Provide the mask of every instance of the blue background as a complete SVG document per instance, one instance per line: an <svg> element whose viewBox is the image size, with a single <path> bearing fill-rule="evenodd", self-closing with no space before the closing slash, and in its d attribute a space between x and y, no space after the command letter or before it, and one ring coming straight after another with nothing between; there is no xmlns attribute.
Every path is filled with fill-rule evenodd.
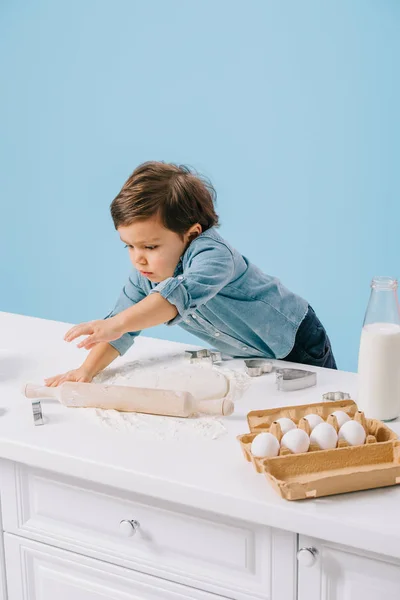
<svg viewBox="0 0 400 600"><path fill-rule="evenodd" d="M1 114L0 243L1 310L72 322L103 317L113 306L131 266L109 216L109 204L137 163L152 159L188 163L211 178L217 190L222 235L259 266L311 302L329 331L340 369L356 370L359 335L373 274L399 276L400 148L400 3L396 0L269 1L197 0L107 0L2 0L0 7ZM157 327L149 334L182 341L195 340L178 328Z"/></svg>

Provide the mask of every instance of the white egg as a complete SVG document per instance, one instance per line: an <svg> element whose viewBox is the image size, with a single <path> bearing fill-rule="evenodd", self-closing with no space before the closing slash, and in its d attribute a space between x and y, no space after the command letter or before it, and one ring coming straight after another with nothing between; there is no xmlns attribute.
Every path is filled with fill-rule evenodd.
<svg viewBox="0 0 400 600"><path fill-rule="evenodd" d="M350 420L343 424L339 431L339 439L345 439L349 445L354 446L359 445L363 445L365 441L366 437L366 433L362 425L358 421Z"/></svg>
<svg viewBox="0 0 400 600"><path fill-rule="evenodd" d="M310 438L311 443L318 445L320 449L324 450L336 448L338 439L337 433L335 429L330 423L322 422L315 427L311 433Z"/></svg>
<svg viewBox="0 0 400 600"><path fill-rule="evenodd" d="M280 446L278 440L273 434L266 432L257 435L253 440L251 446L251 452L253 456L261 458L270 457L274 457L278 455Z"/></svg>
<svg viewBox="0 0 400 600"><path fill-rule="evenodd" d="M334 415L336 417L338 424L339 428L341 428L343 424L352 419L350 417L346 412L342 411L338 410L339 411L335 411L331 414Z"/></svg>
<svg viewBox="0 0 400 600"><path fill-rule="evenodd" d="M311 431L313 431L315 427L319 424L324 422L322 418L318 415L313 413L311 414L309 414L304 417L308 422L310 426Z"/></svg>
<svg viewBox="0 0 400 600"><path fill-rule="evenodd" d="M296 429L296 425L291 419L284 417L277 419L277 421L279 424L281 428L282 432L283 435L287 433L289 430Z"/></svg>
<svg viewBox="0 0 400 600"><path fill-rule="evenodd" d="M288 448L292 452L296 454L301 453L307 452L309 448L310 442L310 438L304 430L299 429L295 428L288 431L282 438L281 442L281 446Z"/></svg>

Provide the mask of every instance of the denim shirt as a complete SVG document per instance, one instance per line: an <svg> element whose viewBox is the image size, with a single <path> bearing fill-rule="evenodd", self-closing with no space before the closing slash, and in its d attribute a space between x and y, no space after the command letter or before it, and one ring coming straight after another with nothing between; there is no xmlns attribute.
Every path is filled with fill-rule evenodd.
<svg viewBox="0 0 400 600"><path fill-rule="evenodd" d="M214 227L205 231L192 241L178 263L174 275L159 283L152 283L137 270L133 271L121 293L114 309L106 318L112 317L153 293L159 293L177 308L178 314L166 325L178 325L206 342L216 349L233 357L252 357L283 358L289 354L294 345L296 333L308 310L308 303L284 287L277 278L265 274L226 242ZM111 343L121 355L127 351L140 331L125 333L121 338Z"/></svg>

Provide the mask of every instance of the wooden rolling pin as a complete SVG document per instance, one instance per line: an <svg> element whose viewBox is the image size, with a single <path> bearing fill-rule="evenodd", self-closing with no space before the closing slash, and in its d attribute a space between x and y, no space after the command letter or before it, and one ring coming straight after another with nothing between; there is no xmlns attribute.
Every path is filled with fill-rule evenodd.
<svg viewBox="0 0 400 600"><path fill-rule="evenodd" d="M28 398L55 398L67 407L89 407L105 409L113 409L126 412L136 412L150 414L180 417L188 417L196 413L227 416L233 413L234 405L232 401L226 398L198 401L188 392L113 385L105 385L77 382L65 382L57 387L50 387L28 383L23 388L22 393Z"/></svg>

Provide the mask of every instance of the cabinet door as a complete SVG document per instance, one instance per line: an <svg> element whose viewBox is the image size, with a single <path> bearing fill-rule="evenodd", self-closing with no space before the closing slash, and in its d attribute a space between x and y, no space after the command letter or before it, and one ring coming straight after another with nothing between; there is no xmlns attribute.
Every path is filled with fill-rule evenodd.
<svg viewBox="0 0 400 600"><path fill-rule="evenodd" d="M222 597L170 582L106 563L25 539L9 534L4 535L8 593L8 600L162 600L218 600Z"/></svg>
<svg viewBox="0 0 400 600"><path fill-rule="evenodd" d="M2 537L3 533L0 527L0 600L7 600L6 583L5 563L4 556L4 550ZM1 525L1 520L0 523Z"/></svg>
<svg viewBox="0 0 400 600"><path fill-rule="evenodd" d="M299 540L298 567L298 600L378 600L382 597L386 600L400 600L400 561L383 556L364 552L300 535Z"/></svg>

